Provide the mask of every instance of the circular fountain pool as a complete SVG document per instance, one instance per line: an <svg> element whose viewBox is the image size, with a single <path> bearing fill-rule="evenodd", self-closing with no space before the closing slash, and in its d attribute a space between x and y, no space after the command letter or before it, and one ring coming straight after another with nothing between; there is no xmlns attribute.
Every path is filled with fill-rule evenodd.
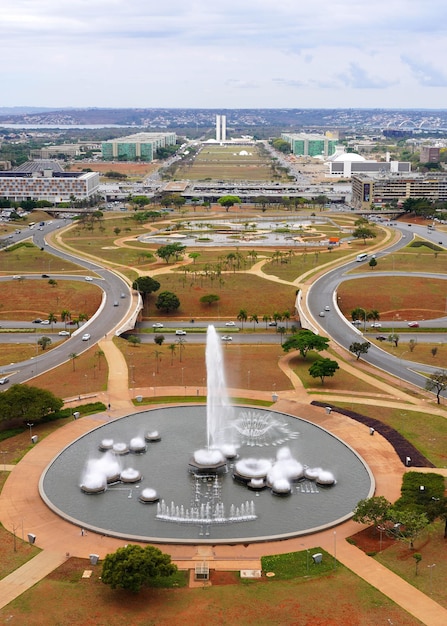
<svg viewBox="0 0 447 626"><path fill-rule="evenodd" d="M374 491L374 480L368 467L352 448L326 431L304 420L285 414L258 408L234 407L235 420L244 434L238 445L236 459L227 459L227 469L217 475L191 471L189 462L198 448L206 446L206 407L190 405L149 410L105 424L67 446L52 462L41 476L40 494L49 507L62 517L92 531L131 540L164 543L244 543L290 537L317 531L337 524L350 517L359 500L371 496ZM111 452L103 449L104 440L128 444L136 438L144 438L146 432L157 432L157 439L148 442L145 451L137 454L115 455L115 461L121 469L138 476L138 482L114 482L98 493L81 489L87 467ZM279 459L284 464L283 456L292 458L292 468L301 463L304 471L294 474L287 496L281 497L267 485L261 489L250 489L250 484L233 478L234 465L247 458L246 466L269 466ZM329 486L319 483L312 474L312 467L328 473L335 479ZM157 495L145 501L139 497L145 491Z"/></svg>

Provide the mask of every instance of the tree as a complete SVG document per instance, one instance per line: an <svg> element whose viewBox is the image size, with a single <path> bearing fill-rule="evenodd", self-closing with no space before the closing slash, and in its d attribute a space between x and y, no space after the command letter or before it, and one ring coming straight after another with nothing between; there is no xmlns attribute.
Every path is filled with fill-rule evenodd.
<svg viewBox="0 0 447 626"><path fill-rule="evenodd" d="M397 349L399 342L399 340L400 338L398 334L393 333L388 336L388 341L389 341L394 344L394 345Z"/></svg>
<svg viewBox="0 0 447 626"><path fill-rule="evenodd" d="M389 512L389 516L392 523L389 527L388 533L403 542L408 543L411 550L414 546L414 542L428 526L429 522L427 515L411 509L399 509L391 508Z"/></svg>
<svg viewBox="0 0 447 626"><path fill-rule="evenodd" d="M202 255L199 252L195 251L190 253L187 256L193 260L193 264L195 264L196 260Z"/></svg>
<svg viewBox="0 0 447 626"><path fill-rule="evenodd" d="M160 334L156 335L155 334L154 340L155 344L159 345L160 346L164 343L165 339L165 336Z"/></svg>
<svg viewBox="0 0 447 626"><path fill-rule="evenodd" d="M443 391L447 388L447 375L446 371L437 370L430 375L426 383L425 388L428 391L436 393L437 403L440 404L440 396Z"/></svg>
<svg viewBox="0 0 447 626"><path fill-rule="evenodd" d="M72 368L74 372L75 370L75 361L78 357L79 356L75 353L70 353L69 356L72 361Z"/></svg>
<svg viewBox="0 0 447 626"><path fill-rule="evenodd" d="M388 516L391 504L384 496L375 496L373 497L364 499L359 501L354 511L353 521L363 524L372 524L377 527L383 525L388 518Z"/></svg>
<svg viewBox="0 0 447 626"><path fill-rule="evenodd" d="M158 257L166 261L168 264L171 258L171 257L175 257L175 260L178 260L183 252L186 248L186 246L177 242L175 243L166 245L159 248L155 253Z"/></svg>
<svg viewBox="0 0 447 626"><path fill-rule="evenodd" d="M135 347L141 344L141 338L135 335L130 335L128 338L128 342Z"/></svg>
<svg viewBox="0 0 447 626"><path fill-rule="evenodd" d="M367 353L369 349L371 344L368 342L353 342L349 347L349 351L353 353L357 356L357 360L359 360L360 356Z"/></svg>
<svg viewBox="0 0 447 626"><path fill-rule="evenodd" d="M132 288L138 291L141 295L144 302L146 301L148 295L156 291L160 288L160 283L156 280L148 276L142 276L133 281Z"/></svg>
<svg viewBox="0 0 447 626"><path fill-rule="evenodd" d="M176 345L174 344L169 344L168 349L170 350L171 354L171 366L173 365L173 361L176 350Z"/></svg>
<svg viewBox="0 0 447 626"><path fill-rule="evenodd" d="M250 314L249 321L252 322L253 322L253 330L255 330L255 324L257 324L259 323L258 316L256 314L252 314L251 316Z"/></svg>
<svg viewBox="0 0 447 626"><path fill-rule="evenodd" d="M338 363L328 358L318 358L310 367L308 371L312 377L320 379L323 386L325 377L333 377L335 373L339 368Z"/></svg>
<svg viewBox="0 0 447 626"><path fill-rule="evenodd" d="M64 323L65 328L66 330L67 322L71 320L71 314L69 310L65 309L61 311L61 321L65 322Z"/></svg>
<svg viewBox="0 0 447 626"><path fill-rule="evenodd" d="M366 239L372 239L376 237L376 233L370 228L365 226L361 226L357 228L352 232L352 236L356 239L363 239L365 246L366 244Z"/></svg>
<svg viewBox="0 0 447 626"><path fill-rule="evenodd" d="M237 196L230 195L226 195L218 199L218 204L225 208L227 212L228 212L231 207L236 204L241 204L241 199Z"/></svg>
<svg viewBox="0 0 447 626"><path fill-rule="evenodd" d="M241 309L238 314L237 317L238 321L242 322L241 323L241 327L243 330L243 326L244 322L246 322L248 318L248 314L246 310L245 309Z"/></svg>
<svg viewBox="0 0 447 626"><path fill-rule="evenodd" d="M51 392L24 384L16 384L0 394L0 421L20 419L25 423L31 421L34 423L45 421L48 416L60 410L64 403L62 399L58 398Z"/></svg>
<svg viewBox="0 0 447 626"><path fill-rule="evenodd" d="M156 362L156 372L158 375L159 371L159 363L161 362L161 358L163 354L163 352L159 350L155 350L151 353L154 355Z"/></svg>
<svg viewBox="0 0 447 626"><path fill-rule="evenodd" d="M209 294L205 295L200 298L200 302L204 304L208 304L210 306L220 300L220 296L215 294Z"/></svg>
<svg viewBox="0 0 447 626"><path fill-rule="evenodd" d="M95 352L94 356L98 359L98 369L101 370L101 361L104 356L105 358L105 354L103 350L99 349Z"/></svg>
<svg viewBox="0 0 447 626"><path fill-rule="evenodd" d="M285 341L282 347L285 352L288 352L292 350L298 350L303 358L305 358L310 350L322 351L328 348L329 343L329 339L316 334L309 330L302 330Z"/></svg>
<svg viewBox="0 0 447 626"><path fill-rule="evenodd" d="M160 293L157 299L155 304L156 308L164 312L169 313L176 310L180 307L180 301L178 297L173 292L165 291Z"/></svg>
<svg viewBox="0 0 447 626"><path fill-rule="evenodd" d="M56 287L57 285L57 281L54 279L49 279L48 282L49 285L53 287Z"/></svg>
<svg viewBox="0 0 447 626"><path fill-rule="evenodd" d="M377 265L377 261L375 257L372 257L369 262L369 265L371 269L374 269Z"/></svg>
<svg viewBox="0 0 447 626"><path fill-rule="evenodd" d="M51 325L51 329L53 330L53 324L57 322L57 318L55 314L52 312L51 311L48 315L48 321L49 321Z"/></svg>
<svg viewBox="0 0 447 626"><path fill-rule="evenodd" d="M119 549L113 554L107 554L104 560L102 570L101 579L103 583L109 585L113 589L123 589L137 593L144 587L149 587L158 577L168 577L173 575L177 571L177 567L171 563L171 558L169 555L162 553L159 549L149 545L144 548L137 545L128 545Z"/></svg>
<svg viewBox="0 0 447 626"><path fill-rule="evenodd" d="M414 553L413 555L414 561L415 559L416 567L415 571L416 577L418 574L418 566L420 562L422 559L422 555L419 553Z"/></svg>
<svg viewBox="0 0 447 626"><path fill-rule="evenodd" d="M52 342L51 338L46 336L42 336L37 342L37 344L41 346L43 352L45 350Z"/></svg>

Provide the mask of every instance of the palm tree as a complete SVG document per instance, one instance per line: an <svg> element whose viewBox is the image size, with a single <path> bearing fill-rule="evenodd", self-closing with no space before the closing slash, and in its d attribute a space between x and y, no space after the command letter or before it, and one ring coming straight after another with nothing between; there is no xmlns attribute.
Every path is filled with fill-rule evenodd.
<svg viewBox="0 0 447 626"><path fill-rule="evenodd" d="M265 323L265 327L267 330L268 322L272 321L271 320L271 316L264 314L262 319Z"/></svg>
<svg viewBox="0 0 447 626"><path fill-rule="evenodd" d="M48 319L51 325L51 329L53 332L53 324L57 322L57 318L53 312L50 312L48 315Z"/></svg>
<svg viewBox="0 0 447 626"><path fill-rule="evenodd" d="M72 361L73 372L74 370L75 372L75 361L78 357L79 356L75 353L70 353L69 356Z"/></svg>
<svg viewBox="0 0 447 626"><path fill-rule="evenodd" d="M152 353L154 356L156 360L156 373L159 373L159 364L161 361L161 357L163 354L163 352L159 350L154 350Z"/></svg>
<svg viewBox="0 0 447 626"><path fill-rule="evenodd" d="M238 314L237 317L237 319L241 322L241 326L243 330L243 323L247 321L248 317L247 311L245 309L241 309Z"/></svg>
<svg viewBox="0 0 447 626"><path fill-rule="evenodd" d="M67 323L67 321L71 320L71 314L69 310L64 309L64 310L61 311L61 321L63 321L66 329Z"/></svg>
<svg viewBox="0 0 447 626"><path fill-rule="evenodd" d="M173 360L176 349L176 345L174 344L170 344L168 347L168 348L171 352L171 365L173 365Z"/></svg>
<svg viewBox="0 0 447 626"><path fill-rule="evenodd" d="M179 362L182 362L182 355L183 351L185 348L185 341L183 337L178 337L178 338L176 341L178 345L179 349Z"/></svg>
<svg viewBox="0 0 447 626"><path fill-rule="evenodd" d="M101 370L101 360L105 355L105 353L100 349L98 349L95 353L95 355L94 355L98 360L98 369Z"/></svg>
<svg viewBox="0 0 447 626"><path fill-rule="evenodd" d="M286 331L288 328L288 320L289 322L291 315L290 317L290 313L287 309L282 315L282 319L285 320L286 324Z"/></svg>
<svg viewBox="0 0 447 626"><path fill-rule="evenodd" d="M255 324L258 324L258 316L256 314L252 314L250 317L250 322L253 322L253 328L255 331Z"/></svg>

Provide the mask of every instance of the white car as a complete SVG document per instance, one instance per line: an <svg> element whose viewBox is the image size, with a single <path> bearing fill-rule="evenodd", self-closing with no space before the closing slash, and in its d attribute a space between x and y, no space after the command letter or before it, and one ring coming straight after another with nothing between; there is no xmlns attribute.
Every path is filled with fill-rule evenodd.
<svg viewBox="0 0 447 626"><path fill-rule="evenodd" d="M154 328L163 328L163 324L161 323L155 323L151 326Z"/></svg>
<svg viewBox="0 0 447 626"><path fill-rule="evenodd" d="M88 333L85 333L82 337L82 341L88 341L91 337L92 336Z"/></svg>
<svg viewBox="0 0 447 626"><path fill-rule="evenodd" d="M60 331L59 331L58 335L61 336L70 336L70 332L66 330L62 330Z"/></svg>
<svg viewBox="0 0 447 626"><path fill-rule="evenodd" d="M319 316L321 317L325 317L325 313L324 311L320 311Z"/></svg>
<svg viewBox="0 0 447 626"><path fill-rule="evenodd" d="M330 310L330 308L327 304L324 308L324 311L329 312Z"/></svg>
<svg viewBox="0 0 447 626"><path fill-rule="evenodd" d="M231 321L229 321L225 323L225 326L232 327L234 327L236 325L235 322Z"/></svg>
<svg viewBox="0 0 447 626"><path fill-rule="evenodd" d="M371 328L381 328L382 326L383 325L379 322L374 322L370 324Z"/></svg>
<svg viewBox="0 0 447 626"><path fill-rule="evenodd" d="M221 340L224 341L232 341L232 337L227 335L225 335L221 337Z"/></svg>
<svg viewBox="0 0 447 626"><path fill-rule="evenodd" d="M9 378L7 377L4 377L0 378L0 383L1 385L5 384L9 382Z"/></svg>
<svg viewBox="0 0 447 626"><path fill-rule="evenodd" d="M93 278L90 276L86 276L85 279L87 281L93 281Z"/></svg>
<svg viewBox="0 0 447 626"><path fill-rule="evenodd" d="M44 320L40 323L43 325L49 325L50 323L51 322L47 319L45 320Z"/></svg>
<svg viewBox="0 0 447 626"><path fill-rule="evenodd" d="M186 331L182 330L176 330L175 333L175 335L182 335L182 336L187 334Z"/></svg>
<svg viewBox="0 0 447 626"><path fill-rule="evenodd" d="M22 279L22 276L20 275L14 275L13 278L14 280L18 280Z"/></svg>

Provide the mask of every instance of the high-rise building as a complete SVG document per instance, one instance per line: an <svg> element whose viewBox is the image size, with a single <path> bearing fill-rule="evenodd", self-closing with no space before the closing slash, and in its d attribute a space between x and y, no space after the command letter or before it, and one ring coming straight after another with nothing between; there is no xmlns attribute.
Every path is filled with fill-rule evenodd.
<svg viewBox="0 0 447 626"><path fill-rule="evenodd" d="M152 161L155 157L157 149L176 144L176 134L171 132L167 133L152 133L142 132L136 134L107 141L102 144L102 155L104 160L121 160L134 161L138 160L145 161Z"/></svg>
<svg viewBox="0 0 447 626"><path fill-rule="evenodd" d="M226 140L226 115L216 115L216 141L219 142L225 142Z"/></svg>

